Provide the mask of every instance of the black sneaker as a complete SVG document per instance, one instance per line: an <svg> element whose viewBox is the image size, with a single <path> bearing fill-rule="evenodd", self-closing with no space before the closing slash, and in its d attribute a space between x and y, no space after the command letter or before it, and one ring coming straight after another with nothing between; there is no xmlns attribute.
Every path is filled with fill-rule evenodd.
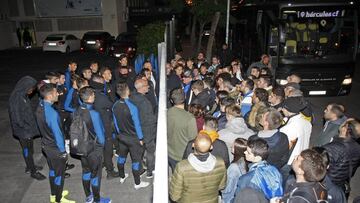
<svg viewBox="0 0 360 203"><path fill-rule="evenodd" d="M107 179L111 179L119 177L119 173L117 171L113 170L109 171L107 171Z"/></svg>
<svg viewBox="0 0 360 203"><path fill-rule="evenodd" d="M32 173L30 176L35 179L39 181L46 179L46 177L44 175L39 172L34 172L36 173Z"/></svg>
<svg viewBox="0 0 360 203"><path fill-rule="evenodd" d="M40 166L35 165L35 166L36 171L40 171L44 168L41 166ZM27 167L25 169L25 173L28 174L32 173L31 172L31 169Z"/></svg>
<svg viewBox="0 0 360 203"><path fill-rule="evenodd" d="M69 178L71 175L70 174L65 172L64 176L65 178Z"/></svg>
<svg viewBox="0 0 360 203"><path fill-rule="evenodd" d="M146 170L145 169L141 169L143 170L140 172L140 177L141 177L146 174Z"/></svg>
<svg viewBox="0 0 360 203"><path fill-rule="evenodd" d="M67 162L65 170L70 170L74 168L76 166L73 164L68 164Z"/></svg>

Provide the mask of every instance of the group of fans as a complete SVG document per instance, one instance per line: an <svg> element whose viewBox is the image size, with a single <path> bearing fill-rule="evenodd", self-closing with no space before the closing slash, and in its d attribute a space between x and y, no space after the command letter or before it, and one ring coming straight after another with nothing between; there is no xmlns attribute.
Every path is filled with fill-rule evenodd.
<svg viewBox="0 0 360 203"><path fill-rule="evenodd" d="M167 119L168 135L168 163L172 170L169 193L171 201L182 202L270 202L346 202L350 191L350 181L360 163L360 146L359 142L360 126L359 120L345 117L345 106L331 102L324 111L324 127L320 134L316 135L314 144L310 144L310 137L314 120L311 104L304 98L301 89L301 77L295 74L288 75L286 86L275 85L269 56L263 55L260 62L252 63L245 72L239 59L229 60L222 62L219 56L212 56L210 64L206 61L204 53L199 52L196 59L184 59L178 54L166 65L168 105ZM27 75L18 81L9 99L9 114L14 136L19 139L26 164L26 172L39 181L47 178L40 171L43 167L35 165L33 158L33 138L40 134L42 138L42 150L48 162L50 187L51 191L50 202L70 203L75 201L65 199L69 192L63 189L65 178L71 175L65 172L75 166L67 162L69 154L81 160L83 186L87 203L96 202L111 202L110 198L100 197L102 168L105 167L108 179L118 178L123 184L130 174L125 173L124 166L130 152L131 163L135 189L145 188L151 183L140 180L144 173L149 180L153 177L155 166L155 148L156 142L158 81L151 62L146 61L141 71L136 74L133 67L129 65L127 57L122 54L115 69L107 67L99 68L98 62L93 62L78 72L76 61L70 61L65 72L48 72L43 80L39 82ZM82 144L79 139L73 139L74 130L84 130L89 138L84 155L75 154L74 150ZM33 111L30 99L36 89L41 98L36 110ZM117 170L115 170L113 160L116 155Z"/></svg>
<svg viewBox="0 0 360 203"><path fill-rule="evenodd" d="M26 164L26 172L30 173L32 177L40 181L47 178L39 172L43 167L35 165L33 157L33 137L40 135L42 139L42 150L47 160L49 168L49 177L51 193L50 202L70 203L75 201L65 198L70 193L63 189L65 179L71 175L65 171L74 168L74 164L67 163L69 154L73 157L81 160L82 172L82 181L87 203L97 202L110 203L111 199L100 196L100 191L102 172L102 168L105 167L108 179L119 178L121 185L128 178L129 174L125 172L124 166L129 153L132 161L132 171L134 178L134 186L136 190L149 186L149 182L141 181L141 176L145 174L148 179L152 179L155 166L155 145L157 114L156 82L153 75L152 64L146 61L140 73L136 74L133 67L129 65L127 57L123 55L119 59L117 68L103 67L99 69L99 63L91 62L89 66L77 72L77 64L74 60L69 62L65 72L49 72L45 75L45 79L39 82L29 76L25 76L18 81L9 99L9 115L14 136L19 139ZM35 112L32 108L30 99L35 92L39 92L40 100ZM114 169L113 159L116 155L117 170Z"/></svg>
<svg viewBox="0 0 360 203"><path fill-rule="evenodd" d="M301 90L301 77L295 73L288 76L286 85L275 85L269 56L263 55L260 61L250 65L246 71L242 67L241 61L237 59L222 63L221 57L213 56L209 64L205 59L204 53L198 53L197 58L184 60L180 55L166 65L168 77L167 86L169 98L169 107L167 115L168 137L168 161L172 171L169 191L171 200L177 202L216 202L221 201L226 203L241 202L284 202L299 203L332 202L336 203L347 202L350 191L350 181L360 163L360 124L358 119L345 117L345 106L332 102L324 109L324 125L322 131L309 142L315 120L311 104L305 99Z"/></svg>

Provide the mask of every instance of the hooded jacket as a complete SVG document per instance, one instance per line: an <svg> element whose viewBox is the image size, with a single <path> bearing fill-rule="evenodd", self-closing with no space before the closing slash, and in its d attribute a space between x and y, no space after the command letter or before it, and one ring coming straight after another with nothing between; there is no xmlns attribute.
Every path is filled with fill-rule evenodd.
<svg viewBox="0 0 360 203"><path fill-rule="evenodd" d="M21 139L31 138L37 135L39 135L39 131L37 126L34 112L31 105L31 102L27 94L29 90L35 86L37 82L35 79L29 76L25 76L19 80L16 85L9 98L9 102L8 109L11 125L14 136L15 136Z"/></svg>
<svg viewBox="0 0 360 203"><path fill-rule="evenodd" d="M208 158L203 162L197 159L197 158L194 154L190 154L190 156L186 159L181 161L177 164L173 174L171 180L169 187L169 191L171 199L179 203L197 202L208 203L218 203L218 191L224 188L226 183L226 169L223 160L210 154Z"/></svg>
<svg viewBox="0 0 360 203"><path fill-rule="evenodd" d="M247 139L252 135L255 133L250 129L249 129L245 123L244 119L240 117L237 117L227 122L225 129L223 129L218 132L219 134L219 139L222 140L226 143L228 150L230 161L234 158L231 152L231 148L236 138L242 138Z"/></svg>
<svg viewBox="0 0 360 203"><path fill-rule="evenodd" d="M223 158L226 168L228 168L230 164L228 152L227 147L224 141L218 139L219 136L217 132L215 131L207 131L203 130L199 133L204 133L208 135L211 138L213 147L211 151L211 154L217 157ZM187 159L191 153L195 152L194 151L192 146L195 140L194 138L193 140L189 141L186 147L183 155L183 159Z"/></svg>
<svg viewBox="0 0 360 203"><path fill-rule="evenodd" d="M289 144L288 137L283 133L278 130L265 130L258 132L258 134L250 137L249 140L252 139L263 138L267 143L269 147L269 154L267 160L268 163L275 166L279 170L286 164L289 158Z"/></svg>

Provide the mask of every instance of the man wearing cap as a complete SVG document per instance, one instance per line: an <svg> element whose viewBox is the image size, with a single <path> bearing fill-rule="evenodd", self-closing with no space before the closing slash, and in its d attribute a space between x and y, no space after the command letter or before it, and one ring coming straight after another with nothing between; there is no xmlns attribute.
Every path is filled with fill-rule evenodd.
<svg viewBox="0 0 360 203"><path fill-rule="evenodd" d="M290 95L291 95L293 91L300 90L300 85L297 83L291 82L287 84L286 84L284 88L285 96L286 97L290 97Z"/></svg>
<svg viewBox="0 0 360 203"><path fill-rule="evenodd" d="M283 106L282 111L285 116L288 119L285 125L281 129L280 127L280 132L284 133L288 136L289 144L289 150L292 151L289 159L287 163L288 167L284 166L289 170L283 171L283 174L286 178L287 176L286 172L290 171L290 167L295 157L299 155L301 152L309 147L310 138L312 129L311 123L303 117L300 113L306 106L303 102L300 97L290 97L286 99L285 98Z"/></svg>

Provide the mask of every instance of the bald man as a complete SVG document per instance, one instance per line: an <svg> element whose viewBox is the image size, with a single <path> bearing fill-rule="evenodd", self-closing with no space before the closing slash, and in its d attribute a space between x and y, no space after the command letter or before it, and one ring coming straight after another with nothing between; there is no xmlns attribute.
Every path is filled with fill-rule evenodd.
<svg viewBox="0 0 360 203"><path fill-rule="evenodd" d="M224 162L220 157L216 157L209 152L213 146L210 137L205 134L199 134L196 138L193 145L194 147L194 152L189 155L187 159L180 161L176 166L170 182L170 196L172 200L179 203L192 202L218 202L218 192L225 187L226 181L226 170Z"/></svg>
<svg viewBox="0 0 360 203"><path fill-rule="evenodd" d="M152 110L154 109L151 103L145 95L149 90L148 81L143 79L137 79L134 84L136 91L130 95L130 100L137 106L139 113L141 125L144 136L144 146L146 151L146 155L145 160L146 158L147 174L147 178L153 178L153 171L155 168L155 145L157 121L155 112Z"/></svg>

